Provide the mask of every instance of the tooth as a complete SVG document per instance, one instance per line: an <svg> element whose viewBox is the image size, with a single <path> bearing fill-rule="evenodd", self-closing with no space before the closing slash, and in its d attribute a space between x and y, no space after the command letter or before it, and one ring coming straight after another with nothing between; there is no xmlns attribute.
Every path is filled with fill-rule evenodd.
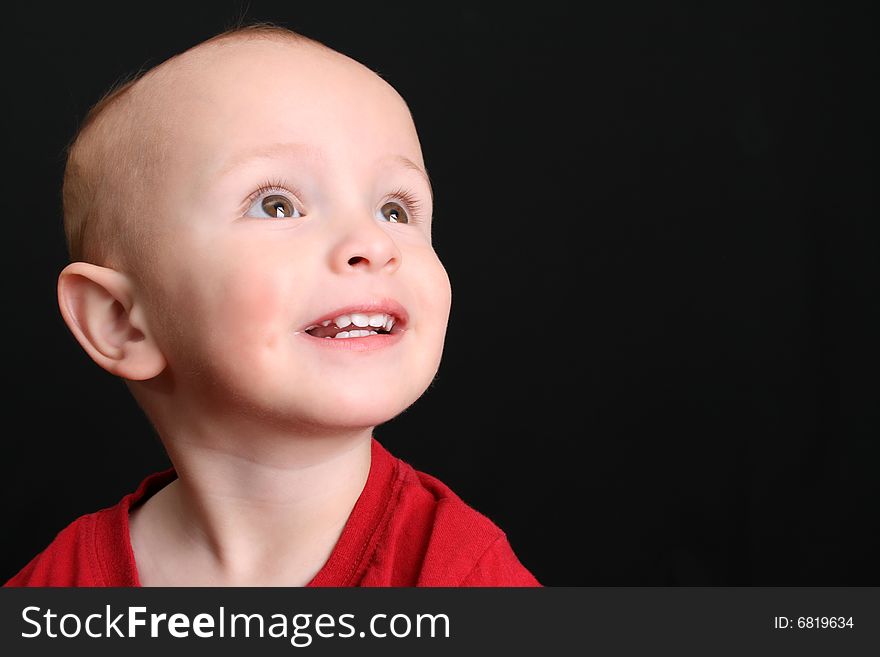
<svg viewBox="0 0 880 657"><path fill-rule="evenodd" d="M385 314L374 314L369 317L368 325L372 327L381 327L385 324L387 317Z"/></svg>
<svg viewBox="0 0 880 657"><path fill-rule="evenodd" d="M357 313L351 314L351 319L354 324L359 327L366 327L369 323L369 317L365 314Z"/></svg>
<svg viewBox="0 0 880 657"><path fill-rule="evenodd" d="M350 332L351 337L365 337L369 336L371 332L367 330L358 330L354 331Z"/></svg>
<svg viewBox="0 0 880 657"><path fill-rule="evenodd" d="M321 325L324 327L328 326L331 322L331 320L324 320Z"/></svg>
<svg viewBox="0 0 880 657"><path fill-rule="evenodd" d="M385 330L390 332L393 326L394 326L395 320L393 317L389 316L384 326Z"/></svg>
<svg viewBox="0 0 880 657"><path fill-rule="evenodd" d="M335 337L336 338L348 338L351 334L347 331L342 331L338 333L337 333Z"/></svg>
<svg viewBox="0 0 880 657"><path fill-rule="evenodd" d="M344 328L348 326L352 323L351 317L348 315L342 315L333 320L338 328Z"/></svg>
<svg viewBox="0 0 880 657"><path fill-rule="evenodd" d="M369 331L369 335L376 335L379 334L375 331L371 331L373 330Z"/></svg>

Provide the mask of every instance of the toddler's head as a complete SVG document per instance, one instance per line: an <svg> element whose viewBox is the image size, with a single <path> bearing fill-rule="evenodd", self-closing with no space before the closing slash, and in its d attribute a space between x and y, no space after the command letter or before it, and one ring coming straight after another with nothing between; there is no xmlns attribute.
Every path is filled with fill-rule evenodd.
<svg viewBox="0 0 880 657"><path fill-rule="evenodd" d="M224 427L294 429L307 434L371 427L395 416L419 397L435 376L441 356L451 299L449 280L431 244L432 193L411 114L398 92L368 68L324 45L281 28L255 27L222 34L172 58L107 97L92 110L71 147L64 182L65 228L73 261L59 277L59 301L66 323L90 356L105 369L123 378L161 433L180 429L203 434L222 422Z"/></svg>

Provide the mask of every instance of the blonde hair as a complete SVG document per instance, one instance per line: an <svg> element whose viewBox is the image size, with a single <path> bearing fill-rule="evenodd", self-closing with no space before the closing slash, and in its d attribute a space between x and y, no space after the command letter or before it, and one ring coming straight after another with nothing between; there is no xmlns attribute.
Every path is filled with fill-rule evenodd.
<svg viewBox="0 0 880 657"><path fill-rule="evenodd" d="M162 70L178 57L197 48L230 40L259 38L291 41L311 45L327 51L333 50L321 43L285 27L270 23L261 22L247 25L236 25L149 69L145 69L114 84L87 113L68 146L62 186L62 201L65 233L70 259L118 268L122 262L132 257L140 259L144 256L144 223L136 220L140 213L150 211L147 191L151 188L162 169L162 163L168 156L168 143L162 136L163 111L155 96L144 90L141 81L149 77L162 84Z"/></svg>

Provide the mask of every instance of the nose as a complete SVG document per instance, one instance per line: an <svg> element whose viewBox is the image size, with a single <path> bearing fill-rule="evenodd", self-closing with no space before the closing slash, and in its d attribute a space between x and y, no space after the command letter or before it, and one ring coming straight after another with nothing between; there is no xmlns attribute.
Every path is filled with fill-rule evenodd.
<svg viewBox="0 0 880 657"><path fill-rule="evenodd" d="M339 237L330 253L331 268L338 273L374 272L392 273L398 269L401 263L401 253L395 241L375 218L366 218L360 221L340 222L340 227L344 232Z"/></svg>

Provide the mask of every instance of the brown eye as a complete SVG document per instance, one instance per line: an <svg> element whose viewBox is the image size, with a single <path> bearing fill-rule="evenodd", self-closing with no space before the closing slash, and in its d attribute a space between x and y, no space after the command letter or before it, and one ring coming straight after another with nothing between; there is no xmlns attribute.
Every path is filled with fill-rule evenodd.
<svg viewBox="0 0 880 657"><path fill-rule="evenodd" d="M395 202L388 202L382 206L381 211L384 219L392 223L408 223L409 219L407 213L401 205Z"/></svg>
<svg viewBox="0 0 880 657"><path fill-rule="evenodd" d="M285 218L292 217L295 211L293 205L289 199L284 196L278 195L268 195L262 199L261 204L262 209L268 216L278 218Z"/></svg>

